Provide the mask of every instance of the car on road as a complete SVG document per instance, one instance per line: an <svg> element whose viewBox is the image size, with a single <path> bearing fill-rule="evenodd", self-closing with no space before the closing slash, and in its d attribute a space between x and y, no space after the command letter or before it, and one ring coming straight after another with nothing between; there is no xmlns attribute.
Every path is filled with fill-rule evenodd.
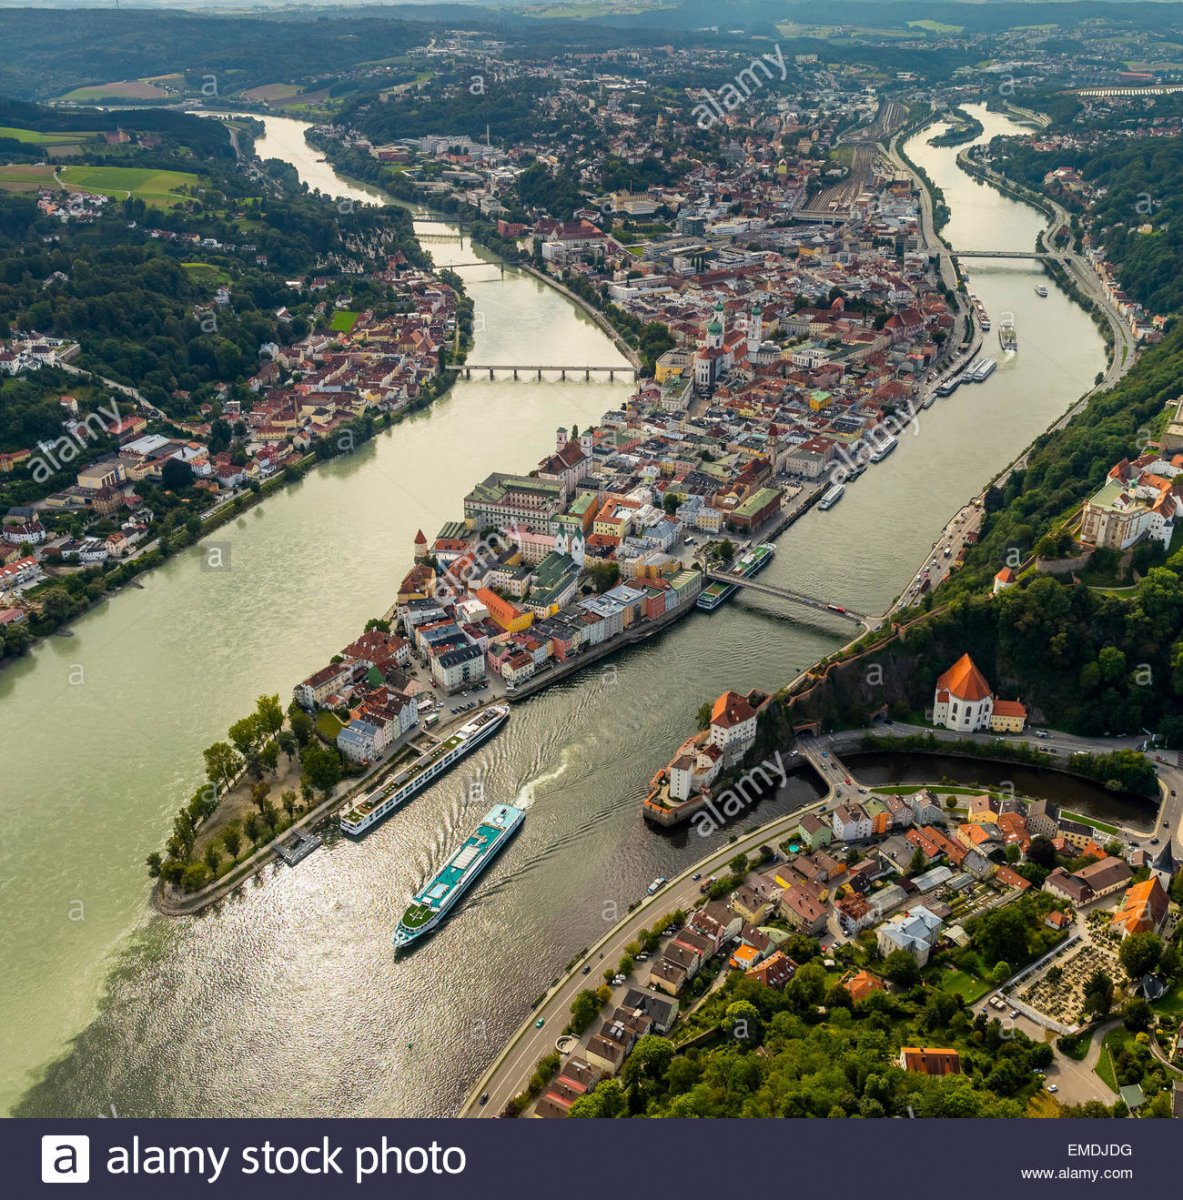
<svg viewBox="0 0 1183 1200"><path fill-rule="evenodd" d="M541 1017L536 1020L535 1024L535 1028L540 1029L544 1027L545 1021L545 1017Z"/></svg>
<svg viewBox="0 0 1183 1200"><path fill-rule="evenodd" d="M582 974L586 975L590 973L591 967L589 963L582 968Z"/></svg>
<svg viewBox="0 0 1183 1200"><path fill-rule="evenodd" d="M487 1091L483 1092L479 1098L479 1104L483 1106L488 1103L489 1098L489 1094Z"/></svg>
<svg viewBox="0 0 1183 1200"><path fill-rule="evenodd" d="M1150 839L1150 844L1155 845L1159 844L1159 840L1158 836Z"/></svg>
<svg viewBox="0 0 1183 1200"><path fill-rule="evenodd" d="M1020 1014L1017 1010L1012 1008L1009 1012L1008 1015L1011 1020L1017 1020Z"/></svg>
<svg viewBox="0 0 1183 1200"><path fill-rule="evenodd" d="M701 879L701 872L695 872L692 876L692 881L697 881Z"/></svg>
<svg viewBox="0 0 1183 1200"><path fill-rule="evenodd" d="M853 782L852 781L851 777L847 776L846 776L844 780L845 784L849 785Z"/></svg>
<svg viewBox="0 0 1183 1200"><path fill-rule="evenodd" d="M1046 1083L1046 1089L1048 1092L1053 1094L1058 1092L1058 1085L1054 1083Z"/></svg>

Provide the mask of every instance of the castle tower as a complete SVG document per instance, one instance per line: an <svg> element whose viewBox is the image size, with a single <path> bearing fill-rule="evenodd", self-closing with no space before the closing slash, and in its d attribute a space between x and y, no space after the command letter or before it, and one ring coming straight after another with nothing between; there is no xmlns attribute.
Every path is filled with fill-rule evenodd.
<svg viewBox="0 0 1183 1200"><path fill-rule="evenodd" d="M420 562L426 559L428 555L428 543L423 531L419 529L414 539L414 562Z"/></svg>

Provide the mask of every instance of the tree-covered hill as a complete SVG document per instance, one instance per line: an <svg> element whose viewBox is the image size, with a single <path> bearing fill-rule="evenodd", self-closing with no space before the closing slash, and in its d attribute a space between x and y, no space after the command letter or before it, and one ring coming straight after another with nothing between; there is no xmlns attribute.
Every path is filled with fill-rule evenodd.
<svg viewBox="0 0 1183 1200"><path fill-rule="evenodd" d="M1183 254L1183 137L1116 139L1096 148L1037 150L1026 140L1007 139L998 143L995 160L1004 173L1040 191L1046 173L1058 167L1074 168L1095 191L1087 216L1087 227L1117 268L1126 291L1153 314L1183 312L1183 274L1178 267ZM1081 211L1083 206L1070 195L1056 195L1068 207Z"/></svg>

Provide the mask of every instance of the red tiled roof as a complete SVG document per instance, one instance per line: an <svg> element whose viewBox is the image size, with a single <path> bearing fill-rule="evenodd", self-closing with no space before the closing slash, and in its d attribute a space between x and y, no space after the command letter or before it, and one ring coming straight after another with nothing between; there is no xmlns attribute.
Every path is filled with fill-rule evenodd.
<svg viewBox="0 0 1183 1200"><path fill-rule="evenodd" d="M967 652L947 671L938 680L936 686L938 690L947 691L953 696L962 701L978 701L984 699L992 694L989 684L973 662L970 656Z"/></svg>

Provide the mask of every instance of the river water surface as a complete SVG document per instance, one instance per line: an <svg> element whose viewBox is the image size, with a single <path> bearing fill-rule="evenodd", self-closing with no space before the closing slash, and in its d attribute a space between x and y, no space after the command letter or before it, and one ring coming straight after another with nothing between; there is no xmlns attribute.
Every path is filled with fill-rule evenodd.
<svg viewBox="0 0 1183 1200"><path fill-rule="evenodd" d="M499 737L357 845L338 840L197 919L176 922L148 915L143 857L161 843L175 809L197 783L201 752L266 689L282 694L388 606L410 559L413 534L458 517L468 487L491 469L528 470L552 446L555 426L590 423L628 396L628 384L473 380L347 459L334 461L212 536L230 545L230 570L206 573L193 549L75 624L75 638L50 640L0 678L0 721L21 736L6 739L1 857L0 1107L42 1115L443 1115L451 1112L539 993L657 873L672 875L707 850L695 833L655 834L638 815L647 780L692 727L698 705L724 688L776 687L846 639L850 626L764 598L738 598L713 615L701 614L516 708ZM997 260L970 268L989 312L1014 311L1022 349L987 382L938 401L887 460L866 473L831 512L812 511L783 537L767 578L870 612L884 612L931 547L947 517L1075 401L1103 365L1103 345L1090 319L1057 291L1037 299L1038 265ZM610 341L576 308L528 275L489 267L453 227L421 215L419 232L453 237L425 244L439 262L458 262L477 309L475 361L622 362ZM493 801L523 803L531 812L522 832L440 933L404 961L391 961L390 933L409 896ZM922 134L907 149L942 188L954 215L947 234L958 247L1029 249L1041 224L1039 214L972 181L955 167L956 150L927 147ZM288 159L312 187L365 202L373 193L337 179L292 119L268 117L259 153ZM796 778L746 822L762 821L814 798L812 783ZM1019 127L983 110L987 136Z"/></svg>

